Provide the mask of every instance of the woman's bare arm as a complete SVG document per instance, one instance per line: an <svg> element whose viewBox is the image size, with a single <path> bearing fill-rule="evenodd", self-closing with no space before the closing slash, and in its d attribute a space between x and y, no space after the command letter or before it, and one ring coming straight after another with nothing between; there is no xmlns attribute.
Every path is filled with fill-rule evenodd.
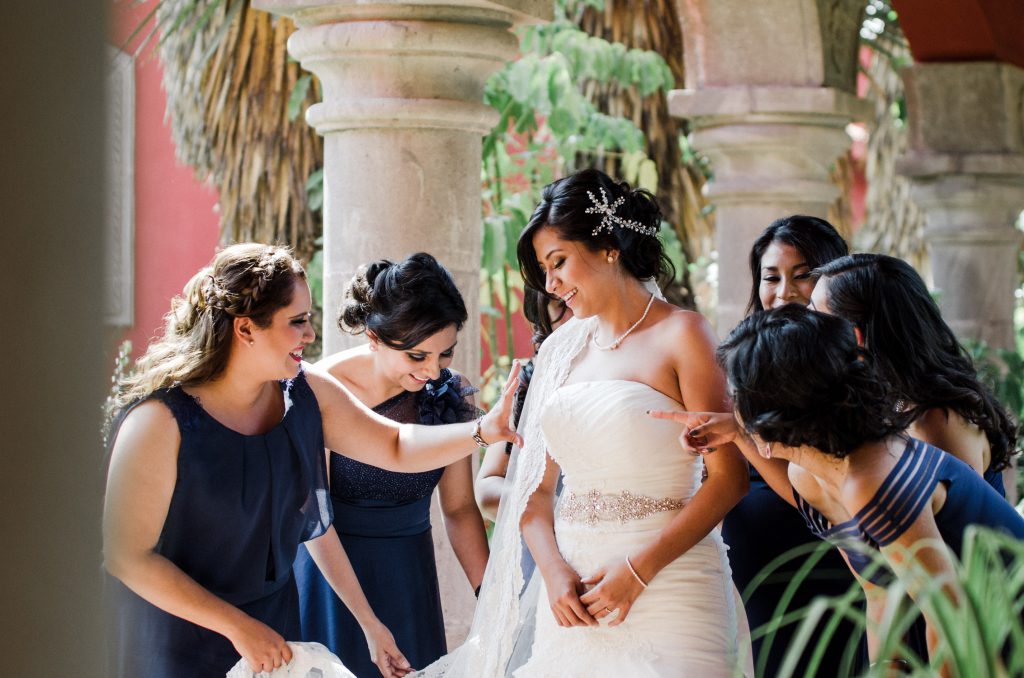
<svg viewBox="0 0 1024 678"><path fill-rule="evenodd" d="M483 516L487 519L492 521L496 520L497 513L503 490L510 459L510 455L505 453L506 443L501 442L490 445L486 450L475 483L475 494L477 503Z"/></svg>
<svg viewBox="0 0 1024 678"><path fill-rule="evenodd" d="M443 467L468 455L478 448L471 436L474 426L473 422L434 426L400 424L375 413L360 402L338 380L319 369L306 365L305 369L308 381L316 396L320 407L326 447L343 451L351 458L389 470L401 472L425 471ZM509 441L521 442L508 422L519 368L518 363L510 375L499 401L482 419L481 434L486 442Z"/></svg>

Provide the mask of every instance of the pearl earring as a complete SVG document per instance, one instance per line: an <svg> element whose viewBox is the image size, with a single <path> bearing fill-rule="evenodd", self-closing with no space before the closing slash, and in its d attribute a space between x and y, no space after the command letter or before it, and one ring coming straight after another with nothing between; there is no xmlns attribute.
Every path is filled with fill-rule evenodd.
<svg viewBox="0 0 1024 678"><path fill-rule="evenodd" d="M609 264L614 263L615 258L611 255L608 255L607 257L607 261Z"/></svg>
<svg viewBox="0 0 1024 678"><path fill-rule="evenodd" d="M253 346L254 344L254 340L250 340L248 343L249 346Z"/></svg>

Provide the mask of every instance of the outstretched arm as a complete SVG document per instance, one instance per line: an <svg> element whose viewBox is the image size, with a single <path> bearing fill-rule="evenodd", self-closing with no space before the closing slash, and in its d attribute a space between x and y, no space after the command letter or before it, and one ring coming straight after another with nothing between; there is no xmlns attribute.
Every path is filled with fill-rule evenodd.
<svg viewBox="0 0 1024 678"><path fill-rule="evenodd" d="M434 426L399 424L373 412L359 401L336 379L320 369L305 365L306 375L319 403L326 447L344 451L350 458L389 470L401 472L416 472L440 468L468 455L478 448L472 437L474 422ZM486 442L508 441L521 442L509 422L519 368L518 362L511 373L498 402L482 419L480 433Z"/></svg>
<svg viewBox="0 0 1024 678"><path fill-rule="evenodd" d="M650 411L650 415L655 418L672 420L685 426L679 440L684 448L689 448L706 455L715 452L719 447L729 444L734 445L780 497L791 505L796 506L793 494L793 488L788 476L789 462L782 459L764 457L752 439L741 427L732 413L716 412Z"/></svg>

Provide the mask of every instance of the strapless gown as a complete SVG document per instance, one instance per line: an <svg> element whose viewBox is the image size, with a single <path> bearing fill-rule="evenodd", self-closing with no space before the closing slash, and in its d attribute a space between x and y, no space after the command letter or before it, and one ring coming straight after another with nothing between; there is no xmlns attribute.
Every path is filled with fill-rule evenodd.
<svg viewBox="0 0 1024 678"><path fill-rule="evenodd" d="M549 454L560 464L565 484L555 515L556 544L566 561L584 578L603 565L623 560L654 539L701 486L703 458L683 452L679 443L680 425L646 416L647 409L681 409L681 404L643 383L617 380L574 383L561 387L549 399L540 419ZM656 575L620 626L576 627L560 628L552 615L542 583L536 614L536 635L530 659L513 674L518 678L565 676L695 677L712 678L752 672L745 616L732 580L724 543L717 528Z"/></svg>

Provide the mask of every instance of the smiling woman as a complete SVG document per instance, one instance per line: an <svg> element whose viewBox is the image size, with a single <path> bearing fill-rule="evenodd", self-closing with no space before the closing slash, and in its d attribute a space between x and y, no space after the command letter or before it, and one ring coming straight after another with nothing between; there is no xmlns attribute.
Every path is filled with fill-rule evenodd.
<svg viewBox="0 0 1024 678"><path fill-rule="evenodd" d="M302 364L301 351L315 336L309 324L310 296L301 265L283 248L255 244L228 246L190 280L167 316L166 328L122 383L110 439L111 456L104 510L104 553L117 615L114 665L116 676L221 678L242 656L255 671L271 670L291 658L285 640L300 640L298 596L292 569L299 543L305 542L330 585L359 621L375 664L385 676L401 676L410 668L388 631L369 607L335 532L327 494L323 447L351 450L352 457L396 470L419 471L444 466L473 452L473 432L489 440L516 440L507 424L516 380L514 373L498 407L475 423L428 427L401 426L368 410L331 376Z"/></svg>
<svg viewBox="0 0 1024 678"><path fill-rule="evenodd" d="M397 473L355 460L350 448L336 448L328 454L331 497L338 534L372 608L391 631L408 660L418 668L434 661L447 651L429 513L432 492L437 486L447 535L473 589L480 585L489 555L483 521L474 499L470 458L420 473ZM366 334L368 343L325 358L319 365L346 386L361 403L394 421L429 425L469 421L477 417L472 387L465 378L451 370L459 331L469 315L450 273L428 253L418 253L396 263L381 259L364 266L349 283L339 315L339 328L351 334ZM296 564L304 639L326 644L360 678L378 675L356 618L340 602L311 559L302 550Z"/></svg>

